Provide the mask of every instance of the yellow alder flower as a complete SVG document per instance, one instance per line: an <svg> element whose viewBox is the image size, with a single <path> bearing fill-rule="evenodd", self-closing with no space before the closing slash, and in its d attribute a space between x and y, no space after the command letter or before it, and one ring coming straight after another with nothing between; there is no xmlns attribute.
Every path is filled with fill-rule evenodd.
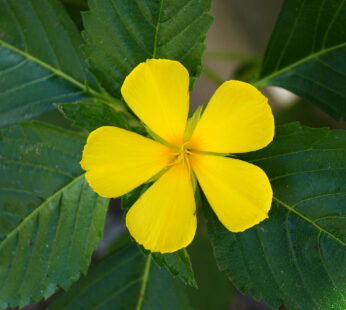
<svg viewBox="0 0 346 310"><path fill-rule="evenodd" d="M224 154L249 152L263 148L272 141L274 133L274 121L271 109L266 98L254 87L241 81L227 81L217 89L194 128L190 128L187 124L189 105L189 74L185 67L177 61L161 59L150 59L134 68L126 78L121 89L124 100L138 117L163 143L158 142L135 133L120 128L108 126L101 127L90 133L83 154L81 165L86 172L86 179L95 192L104 197L118 197L134 189L159 174L158 178L144 194L135 202L126 215L126 224L132 237L145 248L153 252L167 253L176 251L189 245L193 239L196 231L196 209L192 179L195 175L212 208L223 225L232 232L241 232L257 224L268 217L272 199L272 188L264 171L252 164L233 158L225 157Z"/></svg>

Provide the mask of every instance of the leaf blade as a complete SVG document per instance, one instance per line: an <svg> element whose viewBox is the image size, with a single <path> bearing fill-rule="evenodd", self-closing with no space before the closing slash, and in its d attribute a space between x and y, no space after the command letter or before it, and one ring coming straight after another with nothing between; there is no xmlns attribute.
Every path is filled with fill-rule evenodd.
<svg viewBox="0 0 346 310"><path fill-rule="evenodd" d="M17 1L1 0L0 21L0 76L1 84L6 91L0 93L1 104L0 111L0 126L6 125L37 116L55 108L52 104L65 101L72 102L85 96L89 93L97 96L98 92L86 86L86 81L91 85L95 84L85 70L85 61L79 49L82 39L76 27L68 16L60 2L55 0L51 1Z"/></svg>
<svg viewBox="0 0 346 310"><path fill-rule="evenodd" d="M301 96L324 110L336 119L344 120L346 111L345 107L346 99L345 89L346 73L344 60L346 53L346 41L345 20L341 17L345 14L346 7L343 1L336 0L330 1L309 1L286 0L283 6L265 55L258 81L254 83L259 87L271 85L285 88Z"/></svg>
<svg viewBox="0 0 346 310"><path fill-rule="evenodd" d="M165 2L161 0L150 1L144 0L123 2L116 0L94 0L89 2L90 11L82 15L86 31L84 36L87 43L83 49L91 64L90 70L94 73L101 85L110 93L117 98L121 98L120 89L124 79L135 66L149 58L167 58L181 61L189 70L192 82L199 76L201 69L201 56L204 50L203 42L206 32L210 26L212 18L208 13L211 4L210 0L199 1L195 0L182 0L175 2Z"/></svg>
<svg viewBox="0 0 346 310"><path fill-rule="evenodd" d="M92 309L96 308L105 309L113 308L120 309L132 309L136 310L153 309L159 307L163 307L170 310L191 309L189 303L185 294L182 290L182 285L171 279L165 270L161 270L151 262L151 256L145 257L142 255L136 245L132 243L124 248L117 250L106 257L92 267L88 275L75 284L69 292L59 295L49 308L50 310L59 309Z"/></svg>
<svg viewBox="0 0 346 310"><path fill-rule="evenodd" d="M208 206L204 205L208 220L208 229L219 267L224 270L241 291L248 291L258 299L263 299L276 309L283 303L287 308L300 309L312 308L316 309L333 307L341 310L346 304L344 285L345 277L344 267L346 259L345 242L345 207L346 191L344 179L346 164L345 133L339 130L313 129L293 124L277 127L277 133L272 144L262 150L241 156L241 158L257 165L264 169L271 180L274 193L274 199L268 220L242 233L235 234L228 231L222 226ZM318 222L323 219L337 219L337 222Z"/></svg>
<svg viewBox="0 0 346 310"><path fill-rule="evenodd" d="M102 233L108 200L97 196L88 185L78 164L84 141L82 136L39 123L33 122L5 128L0 131L1 156L0 161L1 176L0 181L0 231L0 308L24 306L33 300L37 301L43 297L47 298L60 287L67 289L73 281L79 278L80 274L88 269L91 255Z"/></svg>
<svg viewBox="0 0 346 310"><path fill-rule="evenodd" d="M97 100L86 99L76 103L67 103L59 104L58 107L62 112L66 118L71 120L75 126L87 129L90 132L102 126L114 126L119 127L125 129L129 129L125 118L121 114L116 111L114 106L105 103Z"/></svg>

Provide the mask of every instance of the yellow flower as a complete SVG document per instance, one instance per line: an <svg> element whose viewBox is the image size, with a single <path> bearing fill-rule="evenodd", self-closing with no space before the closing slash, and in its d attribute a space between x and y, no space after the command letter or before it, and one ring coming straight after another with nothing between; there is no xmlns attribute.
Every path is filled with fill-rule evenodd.
<svg viewBox="0 0 346 310"><path fill-rule="evenodd" d="M130 108L154 134L160 138L161 143L123 129L107 126L99 128L90 134L83 152L81 166L86 172L86 179L95 192L104 197L117 197L123 195L149 180L161 172L160 176L129 210L126 216L126 224L132 237L145 248L153 252L173 252L187 246L193 240L196 229L196 209L192 179L195 175L212 208L223 225L232 232L241 232L257 224L267 218L272 199L272 191L270 183L266 175L259 167L234 158L225 157L224 154L249 152L263 148L272 141L274 133L274 122L272 113L266 98L255 88L249 84L237 81L227 81L219 87L211 99L196 126L187 125L189 101L189 74L183 65L176 61L160 59L152 59L138 65L126 78L121 90L124 99Z"/></svg>

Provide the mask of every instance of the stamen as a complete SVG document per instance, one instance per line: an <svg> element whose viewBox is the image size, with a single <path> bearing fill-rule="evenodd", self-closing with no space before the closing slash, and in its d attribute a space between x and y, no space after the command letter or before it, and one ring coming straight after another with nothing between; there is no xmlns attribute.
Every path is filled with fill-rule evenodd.
<svg viewBox="0 0 346 310"><path fill-rule="evenodd" d="M190 172L191 170L190 162L188 156L193 153L188 149L187 150L186 145L188 144L188 140L187 142L184 142L178 149L180 150L177 152L172 153L175 157L173 161L172 162L168 164L168 166L172 166L183 162L184 166L186 164Z"/></svg>

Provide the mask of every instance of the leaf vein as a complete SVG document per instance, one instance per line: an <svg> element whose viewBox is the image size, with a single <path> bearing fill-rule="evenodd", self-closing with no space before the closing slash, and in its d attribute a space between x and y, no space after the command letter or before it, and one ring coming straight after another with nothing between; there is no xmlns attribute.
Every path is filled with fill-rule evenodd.
<svg viewBox="0 0 346 310"><path fill-rule="evenodd" d="M23 219L23 217L18 215L19 214L9 212L9 211L0 210L0 216L1 218L4 214L6 217L6 215L11 217L15 217L21 220Z"/></svg>
<svg viewBox="0 0 346 310"><path fill-rule="evenodd" d="M131 25L124 19L121 13L120 13L115 1L114 0L110 0L115 12L118 16L120 20L123 24L132 38L133 38L139 47L143 49L146 53L150 55L150 53L145 46L136 35L136 30L132 29Z"/></svg>
<svg viewBox="0 0 346 310"><path fill-rule="evenodd" d="M46 170L55 173L66 176L70 178L74 178L74 176L60 169L50 167L45 165L28 162L13 160L9 160L5 159L4 161L3 158L0 162L0 164L10 165L14 165L25 166L31 167L43 170Z"/></svg>
<svg viewBox="0 0 346 310"><path fill-rule="evenodd" d="M15 13L15 10L10 6L11 1L3 1L8 8L10 13L12 16L15 22L16 26L19 31L20 35L21 35L23 44L24 44L26 52L28 49L28 45L26 41L25 33L22 26L20 22L20 19L18 19Z"/></svg>
<svg viewBox="0 0 346 310"><path fill-rule="evenodd" d="M0 44L11 51L16 53L21 56L27 59L48 70L52 72L56 75L64 79L75 86L81 89L84 93L88 93L98 98L100 98L104 99L108 102L108 97L106 98L100 93L89 86L84 85L84 84L70 76L64 72L58 69L26 52L11 45L0 39Z"/></svg>
<svg viewBox="0 0 346 310"><path fill-rule="evenodd" d="M345 297L342 293L338 288L335 283L330 274L327 267L325 258L322 251L321 246L320 240L321 236L321 232L319 232L318 235L317 240L318 238L319 259L320 257L321 264L326 273L334 288L340 295L345 301Z"/></svg>
<svg viewBox="0 0 346 310"><path fill-rule="evenodd" d="M82 94L81 90L77 92L68 93L61 95L52 97L44 99L45 100L40 99L35 101L29 102L23 106L19 106L11 109L11 107L7 107L10 108L6 110L2 110L1 113L3 114L7 112L13 113L13 114L17 111L18 113L24 108L29 106L32 107L36 105L37 105L48 102L52 103L56 100L59 100L63 98L67 98L77 96L78 94Z"/></svg>
<svg viewBox="0 0 346 310"><path fill-rule="evenodd" d="M342 42L344 43L341 43L323 50L321 50L315 53L310 54L303 58L275 72L266 76L255 82L253 84L255 87L260 88L266 85L267 82L283 74L292 70L300 65L301 65L321 55L323 55L338 49L346 46L346 42Z"/></svg>
<svg viewBox="0 0 346 310"><path fill-rule="evenodd" d="M90 309L97 309L101 307L103 305L108 301L113 298L130 288L136 284L141 281L141 278L140 278L132 281L118 289L106 298L97 304L92 308Z"/></svg>
<svg viewBox="0 0 346 310"><path fill-rule="evenodd" d="M122 266L130 262L140 255L140 252L136 252L135 254L131 256L127 259L116 265L110 269L103 273L98 275L98 279L97 277L94 281L89 282L87 286L83 287L84 288L77 293L79 294L75 294L71 300L71 302L81 296L90 288L96 284L100 281L102 281L103 277L108 274L110 274Z"/></svg>
<svg viewBox="0 0 346 310"><path fill-rule="evenodd" d="M274 71L276 71L280 66L282 62L282 60L291 41L296 28L298 23L299 18L303 10L302 10L306 2L306 0L303 0L300 5L299 10L296 16L295 15L295 20L293 24L287 41L279 57L276 65Z"/></svg>
<svg viewBox="0 0 346 310"><path fill-rule="evenodd" d="M343 7L345 0L342 0L340 3L340 4L335 12L331 21L328 26L327 31L326 31L322 40L322 47L325 47L326 45L326 41L328 37L329 33L337 18L337 17L340 13L342 7Z"/></svg>
<svg viewBox="0 0 346 310"><path fill-rule="evenodd" d="M318 86L327 90L339 96L344 99L346 99L346 96L342 93L339 92L334 89L330 89L332 88L326 86L326 85L319 82L318 82L310 77L306 75L301 73L302 72L298 72L295 70L293 70L294 74L295 74L313 83L314 84L318 85Z"/></svg>
<svg viewBox="0 0 346 310"><path fill-rule="evenodd" d="M18 63L14 65L0 71L0 76L6 74L7 74L21 67L29 61L27 59L23 59L25 60L22 60Z"/></svg>
<svg viewBox="0 0 346 310"><path fill-rule="evenodd" d="M289 209L285 218L285 223L286 237L287 237L290 250L291 254L293 259L294 265L301 280L304 288L305 290L308 294L313 303L317 306L317 310L319 308L318 304L313 295L308 288L308 287L303 277L303 274L298 263L295 250L294 251L293 243L290 231L288 225L288 218L290 215L290 211Z"/></svg>
<svg viewBox="0 0 346 310"><path fill-rule="evenodd" d="M324 216L314 219L314 221L312 222L316 223L321 220L330 219L346 219L346 215L332 215L328 216Z"/></svg>
<svg viewBox="0 0 346 310"><path fill-rule="evenodd" d="M146 11L141 1L140 3L139 0L135 0L135 2L141 13L148 23L154 27L155 27L155 26L151 19L149 15Z"/></svg>
<svg viewBox="0 0 346 310"><path fill-rule="evenodd" d="M43 82L49 79L55 75L51 73L51 74L46 75L42 77L29 81L31 82L26 82L22 84L6 90L2 92L0 92L0 96L6 95L10 93L13 93L14 91L22 89L28 87L26 86L31 86L31 87L36 84Z"/></svg>
<svg viewBox="0 0 346 310"><path fill-rule="evenodd" d="M315 50L315 48L317 40L317 33L318 27L320 23L320 19L322 11L322 9L326 1L327 0L322 0L321 4L318 11L318 16L317 16L315 25L314 30L314 35L312 47L312 52L316 51Z"/></svg>
<svg viewBox="0 0 346 310"><path fill-rule="evenodd" d="M259 241L261 248L262 253L263 251L263 256L267 266L273 279L274 279L274 283L275 283L279 291L284 296L286 295L284 291L282 290L280 285L279 285L278 281L275 276L275 274L272 269L267 258L267 256L262 238L261 234L259 230L258 226L257 224L255 231L256 229L256 234Z"/></svg>
<svg viewBox="0 0 346 310"><path fill-rule="evenodd" d="M22 272L23 276L21 280L21 284L17 286L19 287L18 292L20 292L23 285L24 284L27 277L30 265L32 263L32 259L34 247L35 244L37 239L38 225L38 219L37 217L34 219L35 223L34 227L34 231L31 235L30 233L31 239L31 241L30 245L28 245L27 249L30 254L28 258L26 259L26 263L25 270ZM32 236L34 235L34 240L32 240ZM22 247L22 251L24 250Z"/></svg>
<svg viewBox="0 0 346 310"><path fill-rule="evenodd" d="M275 177L271 178L270 179L271 182L279 180L286 177L298 175L312 173L318 172L331 171L346 170L346 168L344 167L335 168L331 168L327 167L329 168L318 169L301 171L297 171L290 173L289 173Z"/></svg>
<svg viewBox="0 0 346 310"><path fill-rule="evenodd" d="M63 153L79 160L81 159L81 156L74 153L68 151L64 149L56 147L56 145L50 144L43 141L42 142L35 140L31 140L23 138L11 138L4 136L2 137L5 138L1 141L10 142L18 142L31 144L35 144L35 146L40 146L51 149L51 150Z"/></svg>
<svg viewBox="0 0 346 310"><path fill-rule="evenodd" d="M39 193L37 193L33 191L26 189L19 188L5 187L0 187L0 191L7 192L12 192L25 193L30 195L33 196L37 197L43 200L47 198L46 197Z"/></svg>
<svg viewBox="0 0 346 310"><path fill-rule="evenodd" d="M339 74L342 76L346 77L346 73L342 72L343 71L338 70L332 66L323 61L318 57L316 57L317 62L318 62L322 65Z"/></svg>
<svg viewBox="0 0 346 310"><path fill-rule="evenodd" d="M144 270L142 278L142 282L140 290L136 307L136 310L141 310L145 295L149 279L150 271L151 271L152 257L150 253L146 258L146 261Z"/></svg>
<svg viewBox="0 0 346 310"><path fill-rule="evenodd" d="M37 20L41 26L41 28L44 34L45 34L45 38L48 44L50 50L55 60L55 65L58 70L62 69L61 68L61 65L59 61L58 57L55 50L52 46L52 44L47 32L41 19L34 6L31 1L33 0L27 0L28 3L32 9L34 14L37 18Z"/></svg>
<svg viewBox="0 0 346 310"><path fill-rule="evenodd" d="M73 222L73 228L71 233L70 234L68 249L67 255L67 259L65 260L67 263L71 262L72 250L72 242L75 236L76 232L77 221L79 217L81 209L81 200L84 189L85 182L81 182L80 188L79 190L79 194L77 202L77 208L75 216ZM73 278L73 274L71 274L71 270L69 270L69 276L67 276L71 279ZM65 266L65 270L66 270L68 266L66 263Z"/></svg>
<svg viewBox="0 0 346 310"><path fill-rule="evenodd" d="M303 150L296 151L284 153L281 153L277 155L270 156L252 160L249 160L247 161L253 163L263 161L265 160L278 158L287 156L288 155L300 154L313 151L313 152L318 151L320 152L325 151L338 151L342 150L343 152L343 149L339 148L329 148L321 149L313 148L313 146L310 147L310 148Z"/></svg>
<svg viewBox="0 0 346 310"><path fill-rule="evenodd" d="M162 44L158 46L161 47L162 47L174 41L181 36L186 32L193 26L197 23L203 18L205 17L206 13L204 13L201 15L186 27L181 31L176 33L175 35L170 38L165 42Z"/></svg>
<svg viewBox="0 0 346 310"><path fill-rule="evenodd" d="M74 179L58 190L52 195L49 197L33 210L33 212L24 219L15 229L10 232L2 242L0 242L0 250L1 250L11 237L19 231L24 224L35 216L36 216L36 214L40 212L42 208L46 206L47 202L48 203L57 197L68 188L72 186L72 185L77 182L81 180L80 179L84 177L84 173Z"/></svg>
<svg viewBox="0 0 346 310"><path fill-rule="evenodd" d="M158 17L157 23L155 28L154 37L154 42L153 47L152 58L155 58L156 56L157 50L158 38L158 34L160 27L162 11L163 11L163 0L160 0L159 14Z"/></svg>
<svg viewBox="0 0 346 310"><path fill-rule="evenodd" d="M235 243L236 243L242 257L243 266L245 267L246 272L248 276L248 278L251 282L249 286L245 289L250 290L251 287L253 287L254 283L251 276L250 269L247 263L245 258L245 254L243 249L239 243L240 243L236 234L233 234Z"/></svg>
<svg viewBox="0 0 346 310"><path fill-rule="evenodd" d="M302 203L316 199L317 199L329 196L334 196L339 195L346 194L346 192L336 192L332 193L326 193L309 197L305 198L301 200L300 200L291 206L295 208L297 206Z"/></svg>
<svg viewBox="0 0 346 310"><path fill-rule="evenodd" d="M307 217L300 212L295 209L284 202L280 200L274 196L273 199L274 200L276 201L291 212L296 214L298 216L304 220L308 223L309 223L313 226L319 231L321 231L325 233L335 240L341 244L341 245L346 246L346 243L345 243L337 237L317 224L312 221Z"/></svg>
<svg viewBox="0 0 346 310"><path fill-rule="evenodd" d="M115 46L116 46L118 51L124 59L129 57L126 56L127 55L126 51L124 51L121 44L119 44L115 36L114 36L112 31L110 31L110 27L98 13L99 13L99 8L98 10L97 17L99 21L100 21L108 35L111 39ZM117 65L117 61L115 61L115 58L104 48L102 44L99 44L97 47L103 51L105 55L113 64ZM124 62L127 66L129 72L135 65L132 61L132 60L133 59L129 58L129 64L126 62ZM122 74L123 74L117 66L114 66L113 70L116 69ZM95 4L98 9L98 3L96 0Z"/></svg>

